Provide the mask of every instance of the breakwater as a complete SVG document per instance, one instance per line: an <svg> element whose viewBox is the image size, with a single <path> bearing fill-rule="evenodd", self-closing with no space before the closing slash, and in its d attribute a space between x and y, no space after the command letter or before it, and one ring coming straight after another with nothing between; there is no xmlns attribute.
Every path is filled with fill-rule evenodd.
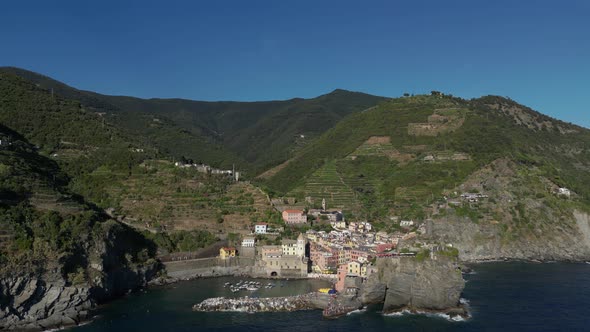
<svg viewBox="0 0 590 332"><path fill-rule="evenodd" d="M253 313L256 312L287 312L303 310L307 310L322 309L326 308L331 299L330 295L314 292L304 294L284 297L256 298L247 297L237 298L231 298L219 297L206 299L200 303L193 306L193 311L203 311L207 312L216 311L243 312Z"/></svg>

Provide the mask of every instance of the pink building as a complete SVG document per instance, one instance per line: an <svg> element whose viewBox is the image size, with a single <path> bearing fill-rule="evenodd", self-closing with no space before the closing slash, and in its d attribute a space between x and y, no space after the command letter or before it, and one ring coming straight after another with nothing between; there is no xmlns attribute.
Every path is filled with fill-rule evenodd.
<svg viewBox="0 0 590 332"><path fill-rule="evenodd" d="M307 215L301 210L284 210L282 213L282 217L285 223L288 224L298 224L307 223Z"/></svg>
<svg viewBox="0 0 590 332"><path fill-rule="evenodd" d="M345 283L346 277L348 273L348 266L347 264L343 264L338 266L338 271L337 276L338 274L338 279L335 285L335 287L336 291L341 292L345 289Z"/></svg>

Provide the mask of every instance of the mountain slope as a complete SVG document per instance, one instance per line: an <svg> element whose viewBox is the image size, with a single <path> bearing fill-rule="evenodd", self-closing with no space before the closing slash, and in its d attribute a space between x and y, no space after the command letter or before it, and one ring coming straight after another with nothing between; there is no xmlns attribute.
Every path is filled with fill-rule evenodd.
<svg viewBox="0 0 590 332"><path fill-rule="evenodd" d="M45 329L56 326L75 324L86 318L88 310L101 302L142 286L158 271L159 266L154 259L155 246L139 233L108 218L81 197L73 194L67 188L68 178L55 161L37 153L37 149L18 133L0 124L0 235L0 325L0 329Z"/></svg>
<svg viewBox="0 0 590 332"><path fill-rule="evenodd" d="M294 196L307 201L310 207L317 207L324 197L330 207L344 208L349 220L371 220L377 228L398 229L389 217L423 220L434 219L441 239L458 234L460 226L447 228L444 221L475 224L474 230L490 226L494 231L488 240L500 243L492 252L478 252L473 243L461 247L470 259L489 258L498 255L505 257L534 257L578 259L589 253L590 238L578 238L586 226L577 224L590 209L590 130L550 118L505 98L489 96L468 101L443 95L433 95L389 100L370 110L350 115L306 148L270 178L261 182L277 195ZM458 196L469 192L486 194L491 198L468 201ZM562 240L563 245L543 256L544 244ZM557 194L558 188L567 188L572 191L569 200ZM523 251L514 244L530 243L531 251ZM569 255L576 250L562 250L567 247L578 249L579 255ZM467 238L453 237L462 244Z"/></svg>
<svg viewBox="0 0 590 332"><path fill-rule="evenodd" d="M217 167L229 167L233 164L244 164L246 169L248 165L241 158L221 145L214 139L199 132L192 132L177 125L165 115L147 113L143 112L129 111L122 109L110 101L110 97L87 91L79 90L45 76L19 68L9 67L1 67L0 74L7 78L17 76L23 79L20 84L30 84L29 91L34 87L39 92L44 92L47 98L76 101L80 108L88 112L100 115L101 119L99 128L106 126L110 127L125 135L127 141L133 141L136 147L157 151L159 155L174 157L178 159L185 156L194 160L200 160ZM112 97L117 100L124 100L128 97ZM38 105L44 102L38 100Z"/></svg>
<svg viewBox="0 0 590 332"><path fill-rule="evenodd" d="M373 106L386 98L342 90L336 90L331 93L311 99L298 98L282 101L250 102L206 102L181 99L144 99L121 96L109 96L75 89L45 76L21 69L10 67L2 67L0 71L13 73L66 98L78 100L86 109L106 113L107 119L115 125L149 141L163 152L179 157L183 155L192 159L201 160L217 166L226 166L235 163L259 173L288 159L300 148L306 145L345 116Z"/></svg>

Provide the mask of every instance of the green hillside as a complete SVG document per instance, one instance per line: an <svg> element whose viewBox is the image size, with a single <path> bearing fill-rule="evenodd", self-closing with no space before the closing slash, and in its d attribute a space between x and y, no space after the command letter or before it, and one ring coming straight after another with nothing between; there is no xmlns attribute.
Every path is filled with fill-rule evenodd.
<svg viewBox="0 0 590 332"><path fill-rule="evenodd" d="M182 156L214 165L226 167L236 163L243 170L249 171L253 176L292 157L300 149L308 144L347 115L373 106L385 98L354 92L339 90L311 99L298 98L282 101L250 102L206 102L181 99L144 99L121 96L109 96L87 91L79 90L45 76L22 69L10 67L2 67L0 72L13 73L34 83L39 87L65 98L79 101L82 106L88 110L103 114L108 122L140 140L142 144L155 147L163 154L178 158Z"/></svg>
<svg viewBox="0 0 590 332"><path fill-rule="evenodd" d="M0 205L0 275L10 274L17 275L53 273L59 275L70 284L91 283L102 273L90 267L91 261L97 262L101 256L91 256L96 252L105 249L101 242L111 235L112 260L104 265L107 273L110 269L134 268L141 265L154 263L155 246L138 233L107 218L100 211L96 210L81 197L70 192L67 187L68 178L55 161L37 153L36 148L17 132L0 125ZM124 245L114 238L126 239ZM125 254L129 259L125 260Z"/></svg>
<svg viewBox="0 0 590 332"><path fill-rule="evenodd" d="M441 199L442 195L461 185L470 174L499 158L507 158L536 172L556 185L572 189L577 195L580 204L590 204L590 190L587 185L590 181L590 130L555 120L538 113L505 98L491 96L468 101L448 96L433 95L393 99L382 103L376 108L349 116L304 149L273 177L262 183L277 194L315 197L324 191L341 191L332 184L338 179L339 187L352 188L354 200L350 205L359 204L363 207L355 211L358 217L381 220L390 214L411 218L424 218L431 214L430 208L432 203ZM327 168L331 170L327 176L319 176L323 181L318 180L318 175L325 173Z"/></svg>

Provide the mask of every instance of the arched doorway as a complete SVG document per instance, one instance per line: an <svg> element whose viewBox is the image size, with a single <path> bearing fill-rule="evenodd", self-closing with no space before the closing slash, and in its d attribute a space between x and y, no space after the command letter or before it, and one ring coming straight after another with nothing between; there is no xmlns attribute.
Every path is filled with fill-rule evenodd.
<svg viewBox="0 0 590 332"><path fill-rule="evenodd" d="M274 277L278 276L277 272L273 271L274 272L271 272L270 276L273 277Z"/></svg>

